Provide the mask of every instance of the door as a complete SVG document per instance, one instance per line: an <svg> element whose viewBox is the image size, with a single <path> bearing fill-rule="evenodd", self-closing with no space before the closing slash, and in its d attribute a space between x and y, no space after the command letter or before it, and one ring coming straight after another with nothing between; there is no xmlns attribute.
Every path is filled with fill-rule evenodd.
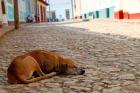
<svg viewBox="0 0 140 93"><path fill-rule="evenodd" d="M41 22L43 22L43 7L40 5L41 17Z"/></svg>
<svg viewBox="0 0 140 93"><path fill-rule="evenodd" d="M110 16L110 11L108 7L106 10L106 15L108 19Z"/></svg>
<svg viewBox="0 0 140 93"><path fill-rule="evenodd" d="M99 18L99 11L96 11L96 18Z"/></svg>
<svg viewBox="0 0 140 93"><path fill-rule="evenodd" d="M84 14L84 18L87 19L87 14Z"/></svg>
<svg viewBox="0 0 140 93"><path fill-rule="evenodd" d="M2 14L6 14L5 5L4 1L2 0L1 3L2 10Z"/></svg>

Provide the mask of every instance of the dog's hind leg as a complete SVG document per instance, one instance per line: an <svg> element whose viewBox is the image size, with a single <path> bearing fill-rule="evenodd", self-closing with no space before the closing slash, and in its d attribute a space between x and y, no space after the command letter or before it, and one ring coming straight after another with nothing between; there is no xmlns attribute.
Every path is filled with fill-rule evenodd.
<svg viewBox="0 0 140 93"><path fill-rule="evenodd" d="M40 67L41 66L37 66L37 71L36 71L39 76L45 76L45 75L42 71Z"/></svg>
<svg viewBox="0 0 140 93"><path fill-rule="evenodd" d="M45 79L46 79L46 76L42 76L29 79L26 79L20 76L19 77L19 78L21 82L22 83L26 84L31 83Z"/></svg>

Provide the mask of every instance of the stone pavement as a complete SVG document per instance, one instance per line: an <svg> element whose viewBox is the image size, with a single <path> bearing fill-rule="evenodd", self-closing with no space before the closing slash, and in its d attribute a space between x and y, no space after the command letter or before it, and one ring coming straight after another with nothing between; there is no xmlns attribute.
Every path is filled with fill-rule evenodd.
<svg viewBox="0 0 140 93"><path fill-rule="evenodd" d="M43 23L45 24L38 24L30 25L20 29L21 30L9 33L0 39L0 93L140 93L140 39L126 37L124 36L104 34L97 34L99 33L85 31L85 29L68 27L58 26L53 25ZM12 85L7 83L7 76L6 78L7 69L11 61L14 57L23 53L35 49L40 49L55 50L59 53L63 55L68 56L74 59L78 62L80 66L84 67L86 71L85 75L73 76L55 76L49 79L44 80L37 82L29 84L22 84Z"/></svg>

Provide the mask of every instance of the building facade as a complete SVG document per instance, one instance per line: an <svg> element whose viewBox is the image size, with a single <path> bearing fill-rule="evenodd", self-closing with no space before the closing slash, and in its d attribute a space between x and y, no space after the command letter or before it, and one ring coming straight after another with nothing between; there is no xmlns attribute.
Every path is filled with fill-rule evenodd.
<svg viewBox="0 0 140 93"><path fill-rule="evenodd" d="M72 4L71 0L48 0L49 4L49 8L47 9L48 13L48 14L50 21L59 21L68 20L72 18Z"/></svg>
<svg viewBox="0 0 140 93"><path fill-rule="evenodd" d="M115 12L115 18L120 19L140 19L140 0L118 0L118 1Z"/></svg>
<svg viewBox="0 0 140 93"><path fill-rule="evenodd" d="M9 24L14 22L14 9L13 2L14 4L13 0L0 0L0 11L1 9L0 14L0 18L1 24L8 24L9 22ZM19 18L20 22L26 22L27 17L30 13L29 2L29 0L19 0Z"/></svg>
<svg viewBox="0 0 140 93"><path fill-rule="evenodd" d="M47 7L48 5L47 0L30 0L30 15L34 15L35 17L35 21L38 22L46 22L47 20L47 13L46 15L47 11Z"/></svg>
<svg viewBox="0 0 140 93"><path fill-rule="evenodd" d="M20 24L21 23L23 23L27 22L27 18L32 15L34 18L36 22L45 22L47 21L46 10L46 6L48 5L46 0L18 0L19 17ZM4 24L13 24L14 22L14 0L0 0L0 27Z"/></svg>
<svg viewBox="0 0 140 93"><path fill-rule="evenodd" d="M140 0L87 0L89 1L85 0L73 0L73 6L74 14L75 18L92 19L101 18L109 18L126 19L139 19L140 17Z"/></svg>
<svg viewBox="0 0 140 93"><path fill-rule="evenodd" d="M47 15L46 15L48 3L47 4L47 0L37 0L37 22L47 22Z"/></svg>
<svg viewBox="0 0 140 93"><path fill-rule="evenodd" d="M18 3L19 7L18 5L19 9L18 7L19 11L19 21L22 22L26 22L27 18L30 14L30 5L29 0L18 0ZM6 18L4 20L8 19L7 20L7 22L10 24L14 22L14 8L13 4L14 4L13 0L5 0L6 10Z"/></svg>
<svg viewBox="0 0 140 93"><path fill-rule="evenodd" d="M74 14L75 18L92 19L99 18L112 18L114 17L114 13L115 3L116 5L115 0L88 0L88 2L85 0L73 0L73 4L74 2L73 6Z"/></svg>

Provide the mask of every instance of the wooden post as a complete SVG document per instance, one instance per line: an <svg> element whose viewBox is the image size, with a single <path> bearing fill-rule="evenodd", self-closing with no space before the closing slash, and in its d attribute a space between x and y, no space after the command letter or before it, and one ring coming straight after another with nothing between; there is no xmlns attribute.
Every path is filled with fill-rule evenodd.
<svg viewBox="0 0 140 93"><path fill-rule="evenodd" d="M14 2L14 21L15 29L19 29L19 17L18 4L18 0L13 0Z"/></svg>

